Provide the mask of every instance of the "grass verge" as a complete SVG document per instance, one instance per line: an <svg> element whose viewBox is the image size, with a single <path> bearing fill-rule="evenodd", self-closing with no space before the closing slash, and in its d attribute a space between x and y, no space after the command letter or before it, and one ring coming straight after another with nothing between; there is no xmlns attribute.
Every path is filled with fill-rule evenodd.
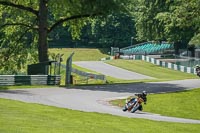
<svg viewBox="0 0 200 133"><path fill-rule="evenodd" d="M200 96L200 88L198 88L198 89L182 91L182 92L171 93L161 94L151 94L147 96L148 100L147 104L142 107L144 107L144 111L153 113L160 114L166 116L171 116L183 118L198 119L200 120L200 105L199 103L200 99L199 94ZM111 101L112 104L118 106L123 106L125 102L125 99L119 99L117 100Z"/></svg>
<svg viewBox="0 0 200 133"><path fill-rule="evenodd" d="M57 49L53 48L55 49L49 49L50 53L54 53L56 54L61 53L59 54L64 54L63 57L63 61L65 62L71 53L74 52L75 54L73 56L73 61L96 61L100 60L100 59L105 57L109 57L109 55L107 54L102 53L102 51L103 49L82 48L67 48Z"/></svg>
<svg viewBox="0 0 200 133"><path fill-rule="evenodd" d="M199 132L200 124L185 124L177 123L161 122L142 119L135 119L116 116L105 114L84 112L76 111L48 106L45 106L37 104L31 104L10 100L0 99L0 132L5 133L47 133L45 132L52 133L100 133L104 132L109 133L153 133L157 132L160 133L167 133L171 132L180 133L189 133L187 132L197 133Z"/></svg>
<svg viewBox="0 0 200 133"><path fill-rule="evenodd" d="M0 86L0 90L4 90L17 89L23 89L36 88L54 88L57 86L43 85L20 85L16 86Z"/></svg>
<svg viewBox="0 0 200 133"><path fill-rule="evenodd" d="M196 75L182 72L158 66L144 61L138 60L109 60L111 61L106 61L106 63L122 68L128 70L142 74L156 78L157 79L151 80L145 80L148 81L160 81L175 80L188 79L192 79L199 78Z"/></svg>

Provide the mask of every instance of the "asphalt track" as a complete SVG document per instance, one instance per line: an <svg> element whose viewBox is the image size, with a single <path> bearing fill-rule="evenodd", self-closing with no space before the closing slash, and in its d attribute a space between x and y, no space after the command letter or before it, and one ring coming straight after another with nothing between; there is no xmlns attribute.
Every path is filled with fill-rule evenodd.
<svg viewBox="0 0 200 133"><path fill-rule="evenodd" d="M102 61L80 61L78 62L73 62L73 64L78 65L78 66L86 68L100 73L104 75L109 76L120 79L127 80L132 80L149 79L155 79L152 77L144 75L134 72L130 71L117 67L107 64Z"/></svg>
<svg viewBox="0 0 200 133"><path fill-rule="evenodd" d="M0 91L0 98L3 98L17 100L29 103L37 103L46 105L59 107L88 112L95 112L108 114L126 117L133 118L141 118L159 121L173 122L186 123L196 123L200 124L200 120L196 120L179 118L172 117L162 116L158 114L153 114L145 112L138 112L134 113L124 112L120 108L112 106L107 102L112 99L123 98L130 96L145 90L149 93L155 93L172 92L185 90L187 89L200 88L200 79L191 79L189 80L180 80L176 81L158 82L143 83L129 84L119 84L111 85L81 86L73 88L52 88L30 89L6 90Z"/></svg>
<svg viewBox="0 0 200 133"><path fill-rule="evenodd" d="M8 90L0 91L0 98L12 99L30 103L36 103L53 106L75 110L90 112L96 112L103 113L132 118L141 118L159 121L175 122L186 123L199 123L200 125L200 120L194 120L178 118L162 116L157 114L153 114L145 112L139 112L135 113L123 112L120 108L109 105L108 101L112 99L123 98L132 95L137 92L141 92L141 90L145 89L150 92L163 92L162 90L158 91L158 87L155 86L160 86L160 88L164 88L164 91L178 91L192 88L196 87L200 87L200 80L186 80L182 81L175 81L159 83L155 83L125 84L117 85L91 86L85 87L87 86L76 88L55 88L47 89L49 88L34 89L30 89ZM180 83L185 83L183 85ZM193 85L195 84L198 85L198 86ZM190 83L187 85L185 84ZM144 88L142 87L147 86Z"/></svg>

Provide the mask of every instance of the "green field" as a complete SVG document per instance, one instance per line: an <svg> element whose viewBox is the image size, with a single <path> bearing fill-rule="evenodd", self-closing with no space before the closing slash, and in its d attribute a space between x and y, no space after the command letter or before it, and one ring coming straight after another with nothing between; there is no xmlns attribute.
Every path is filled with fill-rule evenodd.
<svg viewBox="0 0 200 133"><path fill-rule="evenodd" d="M110 115L106 114L94 113L90 113L70 110L68 109L54 107L41 105L37 104L31 104L10 100L0 99L0 132L3 133L63 133L104 133L102 132L109 133L156 133L154 132L161 133L170 133L168 132L177 133L199 133L200 124L185 124L164 122L154 121L149 120L132 118L128 118Z"/></svg>

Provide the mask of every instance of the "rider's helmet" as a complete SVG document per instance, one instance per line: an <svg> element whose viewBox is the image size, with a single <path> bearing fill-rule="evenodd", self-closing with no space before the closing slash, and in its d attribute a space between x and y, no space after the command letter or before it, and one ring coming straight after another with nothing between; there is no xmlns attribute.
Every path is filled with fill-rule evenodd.
<svg viewBox="0 0 200 133"><path fill-rule="evenodd" d="M198 64L195 66L196 68L200 67Z"/></svg>
<svg viewBox="0 0 200 133"><path fill-rule="evenodd" d="M147 96L147 92L145 91L143 91L142 94L143 96Z"/></svg>

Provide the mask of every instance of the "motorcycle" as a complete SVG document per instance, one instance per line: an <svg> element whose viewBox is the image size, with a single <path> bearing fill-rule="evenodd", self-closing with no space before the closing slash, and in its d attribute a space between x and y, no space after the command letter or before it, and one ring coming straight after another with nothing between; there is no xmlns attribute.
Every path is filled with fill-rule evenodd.
<svg viewBox="0 0 200 133"><path fill-rule="evenodd" d="M145 101L140 97L136 98L133 98L129 101L127 102L126 100L126 103L122 110L124 111L128 111L127 110L132 113L136 112L138 110L142 110L142 103Z"/></svg>

